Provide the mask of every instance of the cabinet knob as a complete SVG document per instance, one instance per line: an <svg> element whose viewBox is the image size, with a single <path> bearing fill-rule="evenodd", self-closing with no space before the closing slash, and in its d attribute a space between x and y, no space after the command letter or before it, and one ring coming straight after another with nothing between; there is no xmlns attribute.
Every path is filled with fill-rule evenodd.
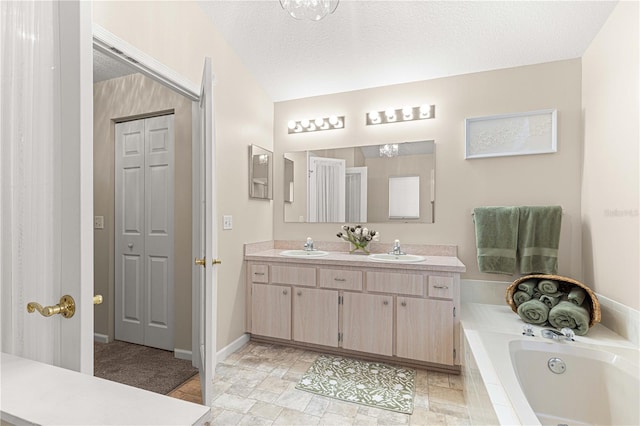
<svg viewBox="0 0 640 426"><path fill-rule="evenodd" d="M284 289L286 290L283 290L283 295L287 295L288 294L288 290Z"/></svg>
<svg viewBox="0 0 640 426"><path fill-rule="evenodd" d="M407 304L406 301L402 301L404 302L401 302L401 306L406 307Z"/></svg>
<svg viewBox="0 0 640 426"><path fill-rule="evenodd" d="M299 291L297 291L297 295L300 296L302 295L302 293L299 289Z"/></svg>
<svg viewBox="0 0 640 426"><path fill-rule="evenodd" d="M386 300L384 300L383 303L383 305L387 305L390 303Z"/></svg>

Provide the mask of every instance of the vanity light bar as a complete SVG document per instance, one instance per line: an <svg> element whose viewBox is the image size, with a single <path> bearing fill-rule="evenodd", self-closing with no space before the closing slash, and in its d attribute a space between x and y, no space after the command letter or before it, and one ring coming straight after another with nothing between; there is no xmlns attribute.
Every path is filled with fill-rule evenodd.
<svg viewBox="0 0 640 426"><path fill-rule="evenodd" d="M334 115L324 118L308 119L298 120L300 121L290 120L288 123L288 133L290 134L294 133L315 132L313 131L330 130L344 128L345 124L345 116L339 116Z"/></svg>
<svg viewBox="0 0 640 426"><path fill-rule="evenodd" d="M390 123L429 119L435 118L435 105L425 104L413 107L409 106L395 109L391 108L379 111L372 111L366 114L366 125L374 125Z"/></svg>

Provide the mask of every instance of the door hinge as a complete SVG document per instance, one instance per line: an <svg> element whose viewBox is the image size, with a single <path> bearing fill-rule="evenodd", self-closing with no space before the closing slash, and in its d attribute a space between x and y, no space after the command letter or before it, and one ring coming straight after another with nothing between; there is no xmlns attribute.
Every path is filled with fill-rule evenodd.
<svg viewBox="0 0 640 426"><path fill-rule="evenodd" d="M456 350L454 347L453 352L453 359L456 360L457 352L456 354Z"/></svg>
<svg viewBox="0 0 640 426"><path fill-rule="evenodd" d="M344 303L344 301L343 296L339 296L338 299L338 303L339 305L343 305Z"/></svg>
<svg viewBox="0 0 640 426"><path fill-rule="evenodd" d="M456 317L456 308L454 305L453 310L453 317Z"/></svg>
<svg viewBox="0 0 640 426"><path fill-rule="evenodd" d="M343 335L340 331L338 334L338 340L339 344L341 341L342 343Z"/></svg>

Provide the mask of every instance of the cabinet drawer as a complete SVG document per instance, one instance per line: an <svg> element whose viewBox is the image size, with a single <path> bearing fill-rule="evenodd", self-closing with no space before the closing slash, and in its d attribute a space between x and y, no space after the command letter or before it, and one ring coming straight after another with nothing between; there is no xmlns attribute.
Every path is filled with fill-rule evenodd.
<svg viewBox="0 0 640 426"><path fill-rule="evenodd" d="M394 293L404 295L425 296L425 276L420 274L390 273L392 272L367 272L367 291L372 292Z"/></svg>
<svg viewBox="0 0 640 426"><path fill-rule="evenodd" d="M268 265L251 265L251 281L255 283L268 283Z"/></svg>
<svg viewBox="0 0 640 426"><path fill-rule="evenodd" d="M277 266L272 264L271 269L271 282L274 284L289 284L299 286L316 286L316 272L315 268L309 267L278 266Z"/></svg>
<svg viewBox="0 0 640 426"><path fill-rule="evenodd" d="M352 290L362 291L362 279L363 275L361 271L356 271L333 269L328 269L322 268L320 271L320 287L325 288Z"/></svg>
<svg viewBox="0 0 640 426"><path fill-rule="evenodd" d="M428 296L436 298L452 299L453 293L453 286L454 282L452 277L445 276L429 275L428 278Z"/></svg>

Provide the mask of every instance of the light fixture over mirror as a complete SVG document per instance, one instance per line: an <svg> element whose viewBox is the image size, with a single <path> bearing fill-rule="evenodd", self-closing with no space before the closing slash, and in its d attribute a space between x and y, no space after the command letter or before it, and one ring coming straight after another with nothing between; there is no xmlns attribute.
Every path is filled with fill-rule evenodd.
<svg viewBox="0 0 640 426"><path fill-rule="evenodd" d="M283 180L285 192L283 203L285 222L326 222L345 223L354 222L381 223L385 222L402 223L433 223L435 199L435 141L418 141L364 146L292 152L283 154L285 163ZM403 193L412 195L395 197L399 183L405 182L410 177L411 191L402 189L407 185L399 185ZM380 155L384 149L394 154ZM396 213L408 211L412 209L412 214Z"/></svg>
<svg viewBox="0 0 640 426"><path fill-rule="evenodd" d="M306 20L319 21L328 15L334 13L339 3L339 0L280 0L280 3L283 9L287 11L293 18L300 20Z"/></svg>
<svg viewBox="0 0 640 426"><path fill-rule="evenodd" d="M400 108L387 108L386 110L376 111L375 110L367 113L365 119L366 125L374 125L399 122L403 122L430 119L435 118L435 105L427 104L423 104L419 106L407 106Z"/></svg>

